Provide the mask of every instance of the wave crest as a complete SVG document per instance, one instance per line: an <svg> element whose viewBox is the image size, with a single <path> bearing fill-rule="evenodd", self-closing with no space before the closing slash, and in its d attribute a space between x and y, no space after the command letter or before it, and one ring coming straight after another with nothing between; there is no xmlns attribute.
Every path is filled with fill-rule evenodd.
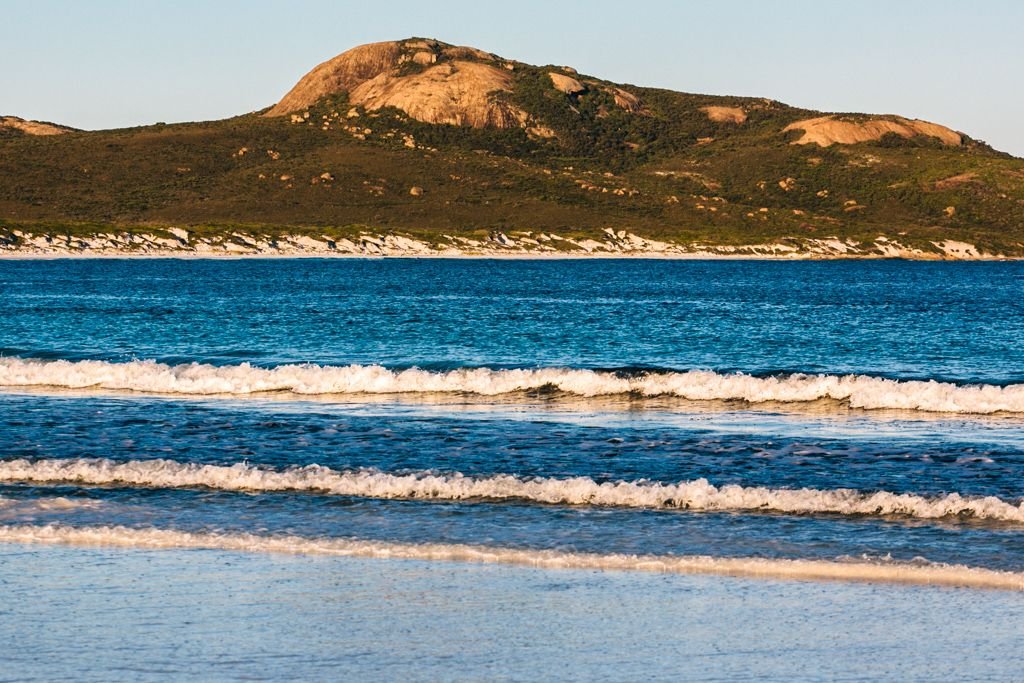
<svg viewBox="0 0 1024 683"><path fill-rule="evenodd" d="M583 397L628 394L647 396L673 396L691 400L743 400L751 403L772 402L806 402L824 399L848 402L852 408L889 409L985 414L1001 412L1024 413L1024 384L1006 386L988 385L963 386L947 382L910 380L904 381L861 375L825 375L797 374L781 377L760 377L739 373L727 374L701 370L642 374L630 377L603 371L553 368L499 370L480 368L433 372L418 369L394 370L374 365L324 366L308 364L261 368L245 363L229 366L198 364L167 365L148 360L117 363L102 361L50 361L0 357L0 387L53 387L75 389L98 389L186 395L249 395L270 392L288 392L301 395L431 393L466 393L489 396L548 388Z"/></svg>
<svg viewBox="0 0 1024 683"><path fill-rule="evenodd" d="M849 489L778 489L733 485L715 486L703 479L668 484L644 480L599 483L587 477L559 478L522 478L507 473L483 477L425 472L395 474L371 470L338 471L315 465L278 470L256 467L243 463L230 466L183 463L163 459L120 462L106 459L57 459L32 461L20 459L0 462L0 482L77 483L89 485L123 485L156 488L202 487L225 491L300 492L383 499L459 500L518 500L542 504L632 508L754 512L763 511L790 514L826 514L872 516L903 516L921 519L963 517L1024 524L1024 502L1016 505L996 497L966 497L956 493L935 497L883 491L867 493Z"/></svg>

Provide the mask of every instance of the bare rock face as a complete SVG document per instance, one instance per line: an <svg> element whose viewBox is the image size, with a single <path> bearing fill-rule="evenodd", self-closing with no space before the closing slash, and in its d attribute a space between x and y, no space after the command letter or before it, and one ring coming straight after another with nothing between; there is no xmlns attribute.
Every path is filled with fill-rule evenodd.
<svg viewBox="0 0 1024 683"><path fill-rule="evenodd" d="M574 78L551 71L548 75L551 80L554 87L558 90L568 95L574 95L585 91L586 87Z"/></svg>
<svg viewBox="0 0 1024 683"><path fill-rule="evenodd" d="M437 55L433 52L427 51L423 51L412 54L411 61L417 64L424 65L428 65L436 63L437 59Z"/></svg>
<svg viewBox="0 0 1024 683"><path fill-rule="evenodd" d="M397 68L402 54L402 44L393 41L359 46L319 65L303 77L284 97L281 101L266 113L267 116L281 116L311 106L324 96L341 92L349 92L360 84L386 71Z"/></svg>
<svg viewBox="0 0 1024 683"><path fill-rule="evenodd" d="M493 64L495 56L474 48L448 45L432 40L409 40L378 43L357 47L319 65L305 76L277 105L267 112L266 116L282 116L310 106L326 95L348 92L350 104L372 111L387 107L397 107L413 118L427 123L506 128L526 126L528 115L516 106L499 100L494 95L512 90L512 75L508 70ZM410 64L420 68L405 68Z"/></svg>
<svg viewBox="0 0 1024 683"><path fill-rule="evenodd" d="M405 76L386 71L349 91L350 101L371 111L387 107L395 107L405 112L412 118L429 123L504 128L522 127L528 119L526 112L511 104L495 100L493 93L511 91L512 82L510 74L506 71L487 64L465 61L453 61L435 65L421 72Z"/></svg>
<svg viewBox="0 0 1024 683"><path fill-rule="evenodd" d="M473 59L483 61L495 61L496 57L492 54L476 48L467 46L445 46L440 50L444 56L454 60L468 60Z"/></svg>
<svg viewBox="0 0 1024 683"><path fill-rule="evenodd" d="M946 146L958 146L962 144L962 135L946 127L925 121L900 117L876 117L861 122L845 120L829 115L795 122L785 127L782 132L795 130L802 131L803 135L791 144L816 144L822 147L827 147L833 144L854 144L879 140L888 133L893 133L907 139L920 135L937 138Z"/></svg>
<svg viewBox="0 0 1024 683"><path fill-rule="evenodd" d="M553 88L569 96L573 96L588 92L601 91L612 96L617 107L631 113L638 113L642 111L642 104L637 96L620 88L603 84L593 80L587 80L583 82L573 77L557 72L548 72ZM576 74L575 70L571 70L567 67L561 67L564 71Z"/></svg>
<svg viewBox="0 0 1024 683"><path fill-rule="evenodd" d="M73 130L73 129L53 124L23 119L15 116L0 117L0 128L7 128L17 130L27 135L44 136L48 136L64 134Z"/></svg>
<svg viewBox="0 0 1024 683"><path fill-rule="evenodd" d="M715 106L706 106L700 108L712 122L724 122L733 123L739 125L747 121L747 115L742 109L737 107Z"/></svg>
<svg viewBox="0 0 1024 683"><path fill-rule="evenodd" d="M411 39L370 44L357 47L319 65L302 78L265 116L296 116L327 95L346 93L357 116L359 107L369 111L392 107L402 110L411 118L428 123L476 127L523 128L532 139L547 139L556 137L552 131L502 95L511 93L514 88L516 65L476 48L450 45L431 39ZM612 95L616 105L627 112L638 113L642 110L640 99L626 90L589 80L584 83L571 75L577 73L565 66L561 72L548 73L553 87L570 96L597 90Z"/></svg>
<svg viewBox="0 0 1024 683"><path fill-rule="evenodd" d="M642 109L641 102L637 96L620 88L612 88L610 92L613 96L616 105L630 113L639 113Z"/></svg>

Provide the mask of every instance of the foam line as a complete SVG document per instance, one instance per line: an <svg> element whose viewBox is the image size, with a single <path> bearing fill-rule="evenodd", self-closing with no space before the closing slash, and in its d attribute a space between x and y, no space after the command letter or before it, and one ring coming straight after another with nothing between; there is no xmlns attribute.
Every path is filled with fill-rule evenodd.
<svg viewBox="0 0 1024 683"><path fill-rule="evenodd" d="M600 483L586 477L560 478L524 478L506 474L478 477L427 472L395 474L370 469L338 471L315 465L282 469L263 468L241 463L230 466L183 463L165 459L126 461L102 459L54 459L34 461L19 459L0 462L0 482L69 483L166 488L202 487L226 491L277 492L301 492L383 499L470 500L518 500L532 503L608 507L721 511L770 511L789 514L827 514L869 516L903 516L924 519L963 517L1024 524L1024 502L1017 504L994 497L966 497L955 493L934 497L883 491L866 493L850 489L778 489L733 485L713 486L705 478L669 484L643 480Z"/></svg>
<svg viewBox="0 0 1024 683"><path fill-rule="evenodd" d="M55 525L0 525L0 542L53 544L144 549L203 549L265 553L285 553L344 557L459 562L513 565L549 569L581 569L631 571L803 580L827 580L935 585L1024 591L1024 573L943 564L746 558L575 553L549 550L510 549L457 544L415 544L349 539L312 539L293 536L265 536L249 534L197 533L158 529L139 529L120 526L74 527Z"/></svg>
<svg viewBox="0 0 1024 683"><path fill-rule="evenodd" d="M11 498L0 496L0 520L22 518L27 515L33 515L42 513L61 512L84 509L96 509L102 505L101 501L85 499L72 499L64 497L51 497L24 499L20 498Z"/></svg>
<svg viewBox="0 0 1024 683"><path fill-rule="evenodd" d="M870 409L897 409L960 413L1024 412L1024 384L1006 386L986 385L965 386L935 381L900 381L861 375L820 375L796 374L783 377L767 377L699 371L651 373L628 377L613 373L581 369L539 369L497 370L482 368L432 372L416 369L395 371L379 366L283 365L267 369L248 364L217 366L193 363L173 366L149 361L114 363L103 361L47 361L9 357L0 359L0 387L94 388L98 389L188 395L248 395L269 392L287 392L304 395L425 393L466 393L490 396L546 388L584 397L625 394L648 396L675 396L692 400L741 400L751 402L804 402L825 399L849 402L850 407Z"/></svg>

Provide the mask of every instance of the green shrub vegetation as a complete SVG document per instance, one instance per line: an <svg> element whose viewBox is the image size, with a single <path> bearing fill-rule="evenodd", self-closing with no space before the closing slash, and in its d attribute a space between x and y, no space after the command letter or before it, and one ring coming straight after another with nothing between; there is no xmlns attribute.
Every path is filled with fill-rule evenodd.
<svg viewBox="0 0 1024 683"><path fill-rule="evenodd" d="M1005 254L1024 255L1024 162L970 139L955 149L926 136L907 139L889 133L876 143L827 147L791 144L801 134L781 132L788 123L821 114L762 99L700 95L618 85L579 75L587 90L569 97L552 86L548 73L558 68L515 64L513 92L501 95L530 114L531 124L554 130L554 138L543 138L519 129L500 130L424 124L395 109L355 113L344 94L323 99L301 122L252 114L219 121L151 126L40 137L0 130L0 226L67 234L184 227L209 235L243 229L273 236L284 231L344 235L364 230L405 232L430 240L442 234L485 235L492 230L546 231L572 236L597 236L604 228L625 229L650 238L717 244L747 244L791 238L826 237L871 241L881 234L913 247L944 239L963 240ZM742 107L748 118L743 124L711 122L702 106ZM616 86L638 95L643 110L632 113L615 104ZM421 196L409 195L412 185L425 189Z"/></svg>

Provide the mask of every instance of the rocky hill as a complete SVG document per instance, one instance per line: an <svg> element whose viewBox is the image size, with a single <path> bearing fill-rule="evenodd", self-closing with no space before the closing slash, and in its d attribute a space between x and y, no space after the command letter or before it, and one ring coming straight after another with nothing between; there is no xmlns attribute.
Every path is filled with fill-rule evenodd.
<svg viewBox="0 0 1024 683"><path fill-rule="evenodd" d="M900 117L808 111L768 99L689 94L608 82L564 66L533 66L472 48L416 38L357 47L317 66L275 105L264 111L220 121L86 132L51 126L59 135L40 133L45 125L4 117L0 132L0 250L24 252L379 253L634 253L951 258L1024 255L1024 163L962 133L934 123Z"/></svg>
<svg viewBox="0 0 1024 683"><path fill-rule="evenodd" d="M14 116L0 116L0 136L11 136L26 135L43 136L58 135L73 131L74 129L67 127L45 122L27 120Z"/></svg>

